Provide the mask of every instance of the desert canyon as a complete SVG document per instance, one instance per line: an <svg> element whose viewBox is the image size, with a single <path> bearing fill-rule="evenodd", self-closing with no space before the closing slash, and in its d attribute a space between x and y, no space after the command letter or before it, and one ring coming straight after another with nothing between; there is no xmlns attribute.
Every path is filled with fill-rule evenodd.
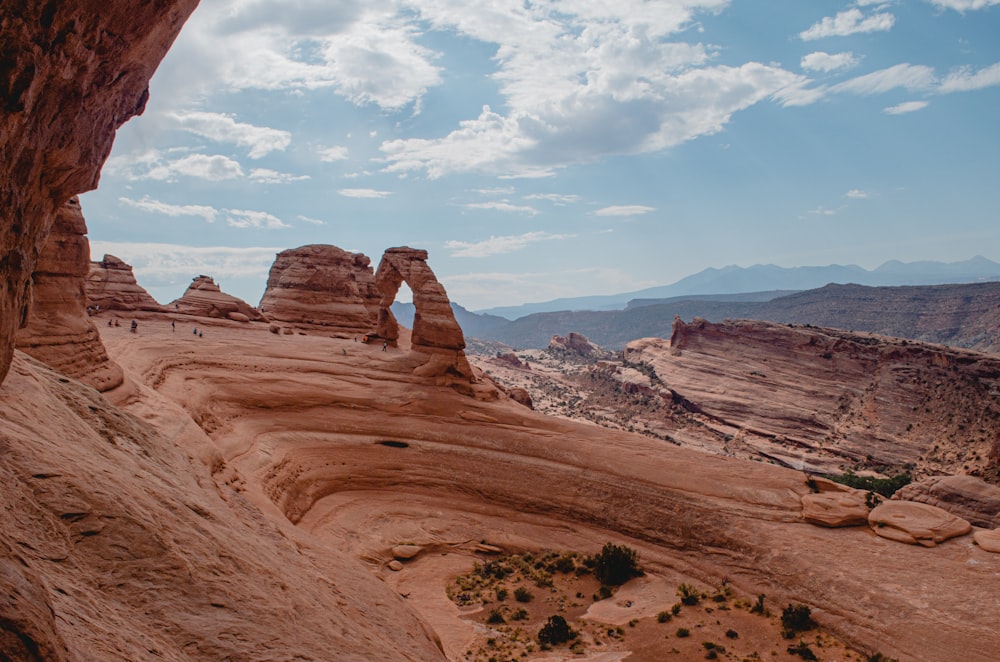
<svg viewBox="0 0 1000 662"><path fill-rule="evenodd" d="M3 105L0 109L0 272L0 658L15 660L588 660L995 660L1000 644L994 607L1000 577L1000 356L832 328L745 321L674 320L671 337L635 339L620 353L603 351L569 329L544 351L487 350L473 355L426 250L388 247L375 268L370 257L322 244L279 252L259 308L224 293L209 275L195 275L183 298L160 305L141 288L128 265L110 255L92 264L77 194L94 187L118 126L145 106L148 79L197 2L160 0L139 5L108 0L77 3L5 3L0 11ZM594 579L594 557L609 543L637 551L642 573L611 589ZM889 500L825 479L847 469L882 476L907 471L915 480ZM573 644L542 645L537 633L558 614L577 632ZM399 325L390 308L403 282L412 290L416 313L411 330ZM796 628L784 619L786 606L807 606L814 621Z"/></svg>

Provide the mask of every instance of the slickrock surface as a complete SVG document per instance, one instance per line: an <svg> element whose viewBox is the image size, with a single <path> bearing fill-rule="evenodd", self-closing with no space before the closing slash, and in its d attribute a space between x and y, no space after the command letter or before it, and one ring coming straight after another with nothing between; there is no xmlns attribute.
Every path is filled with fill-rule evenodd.
<svg viewBox="0 0 1000 662"><path fill-rule="evenodd" d="M170 303L168 309L183 314L245 322L250 321L264 321L265 317L261 313L239 298L222 292L220 288L211 277L203 275L194 278L182 297Z"/></svg>
<svg viewBox="0 0 1000 662"><path fill-rule="evenodd" d="M905 486L895 493L894 498L925 503L938 507L967 520L976 526L991 528L1000 527L1000 487L988 484L976 477L964 475L932 476Z"/></svg>
<svg viewBox="0 0 1000 662"><path fill-rule="evenodd" d="M123 373L120 367L109 359L96 328L88 315L84 283L89 264L89 243L86 236L87 230L78 199L74 197L60 208L33 275L33 297L28 325L17 332L16 347L68 376L81 380L103 392L122 384Z"/></svg>
<svg viewBox="0 0 1000 662"><path fill-rule="evenodd" d="M875 533L882 537L900 542L931 547L946 540L969 533L972 528L969 522L934 506L916 502L893 500L884 502L872 510L868 517L868 521Z"/></svg>
<svg viewBox="0 0 1000 662"><path fill-rule="evenodd" d="M793 467L837 474L844 465L868 464L912 469L918 473L970 473L991 481L997 480L1000 466L995 433L1000 421L1000 358L922 343L814 327L795 327L755 321L737 321L714 324L696 320L689 324L676 320L671 340L651 339L634 340L625 350L626 362L654 375L659 390L732 439L726 447L733 452L750 452Z"/></svg>
<svg viewBox="0 0 1000 662"><path fill-rule="evenodd" d="M388 349L326 337L271 335L264 326L219 326L200 339L152 327L138 337L101 328L111 355L145 383L186 410L221 452L226 470L260 511L296 522L301 533L339 559L363 559L376 585L394 587L407 598L401 602L433 630L451 659L458 660L476 631L443 593L443 586L456 574L470 571L481 543L507 550L567 549L595 552L608 540L636 547L649 574L716 586L726 577L739 596L766 593L769 605L805 602L825 628L860 647L902 659L951 660L958 649L967 660L991 661L1000 642L992 614L980 607L992 600L1000 556L987 553L965 536L931 550L879 538L867 527L833 529L808 525L801 518L801 497L809 491L800 472L762 463L706 455L650 438L540 415L510 401L483 402L413 376L414 359L406 346ZM388 569L395 546L406 543L425 550L395 571ZM643 603L642 614L656 614L678 600L670 590L658 590L659 602ZM395 618L395 602L384 600L377 606L363 600L366 614ZM638 659L655 659L665 651L661 633ZM366 637L388 630L369 629L362 618L349 627ZM623 603L613 611L622 619L629 613ZM631 650L627 634L620 650Z"/></svg>
<svg viewBox="0 0 1000 662"><path fill-rule="evenodd" d="M869 509L866 503L865 493L856 490L848 492L832 492L807 494L802 497L803 517L809 523L830 527L841 527L862 525L868 523Z"/></svg>
<svg viewBox="0 0 1000 662"><path fill-rule="evenodd" d="M30 278L57 210L74 195L94 188L118 127L144 109L148 94L148 81L198 0L161 0L139 3L116 0L82 0L76 3L11 1L0 3L0 59L3 63L0 79L0 227L0 381L6 375L13 352L15 331L26 323Z"/></svg>
<svg viewBox="0 0 1000 662"><path fill-rule="evenodd" d="M101 312L113 310L131 312L136 311L163 312L167 309L159 303L136 281L132 266L115 256L106 253L101 261L90 261L86 281L86 292L89 305L98 307Z"/></svg>
<svg viewBox="0 0 1000 662"><path fill-rule="evenodd" d="M427 263L428 251L406 247L387 248L381 260L375 276L376 286L381 294L377 333L394 345L399 339L399 327L390 308L403 282L412 290L415 312L412 333L412 351L426 355L425 361L417 370L416 374L425 377L437 378L440 384L458 385L477 381L464 353L465 341L461 328L457 322L446 292Z"/></svg>
<svg viewBox="0 0 1000 662"><path fill-rule="evenodd" d="M284 326L339 337L355 337L374 331L377 324L380 294L375 285L375 277L370 258L360 253L352 253L331 245L316 244L283 251L278 254L270 270L266 289L259 306L269 319Z"/></svg>
<svg viewBox="0 0 1000 662"><path fill-rule="evenodd" d="M973 536L976 543L985 551L992 553L1000 554L1000 529L994 529L992 530L978 530L974 532Z"/></svg>

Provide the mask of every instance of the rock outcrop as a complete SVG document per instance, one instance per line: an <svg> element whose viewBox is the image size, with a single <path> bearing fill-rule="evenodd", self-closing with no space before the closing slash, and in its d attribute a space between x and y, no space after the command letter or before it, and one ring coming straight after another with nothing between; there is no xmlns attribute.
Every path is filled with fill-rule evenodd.
<svg viewBox="0 0 1000 662"><path fill-rule="evenodd" d="M377 331L378 336L395 345L399 337L399 328L390 308L402 283L406 282L412 291L415 310L410 349L428 355L428 360L414 372L420 376L431 377L453 378L470 383L476 380L464 353L465 341L461 328L456 320L445 289L438 281L427 263L428 251L404 247L386 249L376 273L375 282L381 295Z"/></svg>
<svg viewBox="0 0 1000 662"><path fill-rule="evenodd" d="M74 197L59 210L33 274L33 297L28 324L16 334L16 347L68 376L78 379L104 392L116 387L123 382L123 370L108 357L97 330L88 315L84 282L89 266L89 243L86 236L87 230L78 199Z"/></svg>
<svg viewBox="0 0 1000 662"><path fill-rule="evenodd" d="M115 256L106 253L102 260L89 262L89 271L86 276L86 292L89 305L98 307L99 311L114 310L132 312L136 311L165 312L165 308L161 305L142 287L137 283L132 266Z"/></svg>
<svg viewBox="0 0 1000 662"><path fill-rule="evenodd" d="M948 539L964 535L971 531L971 523L934 506L916 502L892 500L884 502L872 510L868 516L868 522L876 534L882 537L904 543L932 547Z"/></svg>
<svg viewBox="0 0 1000 662"><path fill-rule="evenodd" d="M565 336L553 335L548 345L548 350L561 353L572 354L587 358L605 355L609 353L593 343L584 335L574 332L570 332Z"/></svg>
<svg viewBox="0 0 1000 662"><path fill-rule="evenodd" d="M148 97L148 81L188 16L194 9L198 0L159 0L141 3L111 0L72 3L15 1L0 3L0 224L0 381L6 376L13 353L15 332L27 322L30 279L58 209L73 196L96 187L100 169L110 152L117 127L143 111Z"/></svg>
<svg viewBox="0 0 1000 662"><path fill-rule="evenodd" d="M265 321L265 317L258 311L241 299L223 292L210 276L198 275L191 283L182 297L172 302L168 308L180 313L203 317L209 317L243 322L252 321Z"/></svg>
<svg viewBox="0 0 1000 662"><path fill-rule="evenodd" d="M1000 465L996 433L1000 412L1000 358L941 346L824 328L792 326L752 321L734 321L717 324L696 320L688 324L676 319L671 339L642 339L629 343L623 355L627 364L643 367L645 373L655 376L655 387L722 435L740 435L741 449L755 452L762 458L818 473L838 473L846 468L887 466L910 471L917 477L943 473L969 473L996 482Z"/></svg>
<svg viewBox="0 0 1000 662"><path fill-rule="evenodd" d="M869 509L863 492L852 490L843 492L810 493L802 496L803 518L810 523L828 527L839 527L863 525L868 522Z"/></svg>
<svg viewBox="0 0 1000 662"><path fill-rule="evenodd" d="M966 475L953 475L951 476L932 476L905 486L895 493L894 498L924 503L935 506L970 521L973 525L988 528L1000 528L1000 487L986 483L978 478Z"/></svg>
<svg viewBox="0 0 1000 662"><path fill-rule="evenodd" d="M314 244L284 251L278 254L270 270L266 289L260 303L260 308L272 322L309 332L339 337L359 336L374 331L377 323L380 294L376 286L370 258L360 253L352 253L331 245Z"/></svg>

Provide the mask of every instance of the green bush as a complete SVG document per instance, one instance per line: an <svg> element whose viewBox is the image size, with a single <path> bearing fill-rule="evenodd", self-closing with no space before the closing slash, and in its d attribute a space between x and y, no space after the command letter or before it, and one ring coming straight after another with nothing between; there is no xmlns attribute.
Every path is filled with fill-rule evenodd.
<svg viewBox="0 0 1000 662"><path fill-rule="evenodd" d="M537 638L541 644L556 645L569 641L577 637L577 633L570 628L565 618L559 615L554 615L549 617L547 621L538 633Z"/></svg>
<svg viewBox="0 0 1000 662"><path fill-rule="evenodd" d="M658 623L664 623L668 622L672 619L672 615L670 611L664 611L658 612L657 619Z"/></svg>
<svg viewBox="0 0 1000 662"><path fill-rule="evenodd" d="M519 602L526 603L530 602L534 597L530 590L522 586L520 586L515 589L514 594L515 599Z"/></svg>
<svg viewBox="0 0 1000 662"><path fill-rule="evenodd" d="M620 585L635 577L640 576L644 573L639 567L637 552L630 548L609 543L605 544L602 550L595 557L594 573L597 579L603 584L614 586Z"/></svg>
<svg viewBox="0 0 1000 662"><path fill-rule="evenodd" d="M852 471L848 471L839 476L829 476L834 481L854 488L873 492L886 498L890 497L899 489L912 482L912 476L908 473L904 473L885 478L878 478L866 476L859 476Z"/></svg>
<svg viewBox="0 0 1000 662"><path fill-rule="evenodd" d="M504 617L499 609L493 609L490 613L487 619L487 623L494 624L503 624L506 622Z"/></svg>
<svg viewBox="0 0 1000 662"><path fill-rule="evenodd" d="M781 622L787 633L795 633L809 630L817 626L811 617L811 611L809 607L801 604L795 605L790 604L782 611Z"/></svg>
<svg viewBox="0 0 1000 662"><path fill-rule="evenodd" d="M815 661L819 659L816 656L805 642L800 642L795 646L791 646L786 649L789 654L798 656L807 661Z"/></svg>
<svg viewBox="0 0 1000 662"><path fill-rule="evenodd" d="M701 593L691 586L683 583L677 587L677 594L680 598L683 605L689 606L693 606L698 604L701 598Z"/></svg>
<svg viewBox="0 0 1000 662"><path fill-rule="evenodd" d="M679 638L685 638L689 636L690 636L690 631L686 628L679 628L676 632L676 636Z"/></svg>
<svg viewBox="0 0 1000 662"><path fill-rule="evenodd" d="M756 603L751 607L750 612L752 613L756 613L761 615L765 615L766 613L764 605L765 598L765 594L759 594Z"/></svg>

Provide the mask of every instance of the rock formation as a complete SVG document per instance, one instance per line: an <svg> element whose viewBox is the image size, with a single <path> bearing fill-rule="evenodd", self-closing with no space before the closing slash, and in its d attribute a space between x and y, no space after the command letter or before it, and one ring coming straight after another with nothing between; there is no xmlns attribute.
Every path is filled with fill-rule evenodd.
<svg viewBox="0 0 1000 662"><path fill-rule="evenodd" d="M553 335L548 345L548 350L558 352L574 354L587 358L596 356L606 354L604 350L590 341L586 336L575 332L570 332L565 336Z"/></svg>
<svg viewBox="0 0 1000 662"><path fill-rule="evenodd" d="M422 376L433 377L453 377L466 382L475 382L474 374L464 354L465 342L462 331L456 320L447 295L427 263L428 251L404 247L386 249L376 273L375 282L381 296L377 332L378 336L395 345L399 337L399 328L390 308L401 285L405 281L412 291L415 310L411 341L412 351L429 355L428 361L414 372Z"/></svg>
<svg viewBox="0 0 1000 662"><path fill-rule="evenodd" d="M992 482L998 480L997 426L1000 419L1000 358L942 346L829 329L780 325L766 322L738 321L714 324L698 319L689 324L676 320L671 340L645 339L630 342L624 353L626 362L655 377L655 387L724 435L739 433L742 446L772 461L821 473L837 473L850 466L886 466L916 471L916 475L968 473Z"/></svg>
<svg viewBox="0 0 1000 662"><path fill-rule="evenodd" d="M143 111L148 97L148 81L198 0L160 0L138 3L115 0L74 2L74 3L13 1L0 3L0 222L0 381L8 373L16 330L27 322L30 277L58 209L74 195L95 188L118 126Z"/></svg>
<svg viewBox="0 0 1000 662"><path fill-rule="evenodd" d="M351 253L334 246L317 244L286 250L278 254L270 270L266 288L259 307L271 321L285 326L337 337L349 337L361 335L374 331L377 323L380 294L376 286L370 258L360 253Z"/></svg>
<svg viewBox="0 0 1000 662"><path fill-rule="evenodd" d="M868 518L869 523L875 533L882 537L904 543L932 547L948 539L964 535L971 531L971 523L937 507L915 502L892 500L882 503L870 512Z"/></svg>
<svg viewBox="0 0 1000 662"><path fill-rule="evenodd" d="M98 306L100 311L115 310L130 312L136 311L165 312L165 308L158 303L146 290L137 283L131 266L116 256L105 254L102 260L90 262L89 271L86 277L86 292L89 305Z"/></svg>
<svg viewBox="0 0 1000 662"><path fill-rule="evenodd" d="M938 507L971 522L975 526L990 528L1000 527L1000 487L986 483L978 478L966 475L951 475L949 476L932 476L905 486L896 492L894 498L924 503Z"/></svg>
<svg viewBox="0 0 1000 662"><path fill-rule="evenodd" d="M89 243L86 237L87 229L78 198L74 197L60 209L36 265L33 281L33 291L28 324L16 334L16 347L68 376L78 379L102 391L116 387L123 382L123 370L109 358L97 331L88 314L84 283L89 268Z"/></svg>
<svg viewBox="0 0 1000 662"><path fill-rule="evenodd" d="M170 303L168 308L183 314L245 322L250 321L265 321L265 317L258 311L241 299L223 292L210 276L200 275L194 278L182 297Z"/></svg>

